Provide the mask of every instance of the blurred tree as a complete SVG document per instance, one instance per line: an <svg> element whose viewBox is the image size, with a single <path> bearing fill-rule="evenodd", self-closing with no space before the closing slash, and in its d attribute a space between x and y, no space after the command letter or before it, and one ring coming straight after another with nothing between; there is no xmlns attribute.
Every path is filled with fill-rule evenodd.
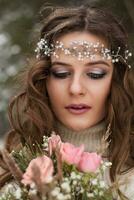
<svg viewBox="0 0 134 200"><path fill-rule="evenodd" d="M2 136L8 128L7 115L7 106L9 99L15 92L18 88L18 86L15 78L17 73L26 65L26 60L29 55L29 53L33 53L32 42L34 35L35 31L33 31L39 27L35 25L39 20L39 16L38 14L41 7L46 3L60 5L81 5L84 3L89 3L93 5L96 5L108 7L120 20L120 21L124 23L129 35L129 40L132 47L134 43L134 36L133 38L134 30L134 0L114 0L116 1L108 0L50 0L46 1L42 0L34 0L30 1L24 0L12 0L14 1L6 0L0 0L0 62L0 121L0 135Z"/></svg>

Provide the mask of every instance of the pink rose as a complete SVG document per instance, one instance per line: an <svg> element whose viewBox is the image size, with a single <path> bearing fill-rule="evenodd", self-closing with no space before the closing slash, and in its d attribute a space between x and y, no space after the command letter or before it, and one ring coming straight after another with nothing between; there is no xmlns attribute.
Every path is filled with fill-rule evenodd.
<svg viewBox="0 0 134 200"><path fill-rule="evenodd" d="M61 143L61 139L59 135L52 134L52 135L48 140L49 154L51 156L53 151L57 150L55 149L59 147L60 149Z"/></svg>
<svg viewBox="0 0 134 200"><path fill-rule="evenodd" d="M81 147L76 147L73 145L69 143L62 143L60 153L61 153L61 157L62 161L64 161L68 164L73 164L77 166L77 165L79 162L81 158L81 156L84 151L84 145L79 146Z"/></svg>
<svg viewBox="0 0 134 200"><path fill-rule="evenodd" d="M95 172L100 165L101 164L101 160L102 160L101 156L96 153L94 153L84 152L81 157L81 159L78 165L78 169L83 172Z"/></svg>
<svg viewBox="0 0 134 200"><path fill-rule="evenodd" d="M27 169L25 170L27 171L23 174L23 178L21 182L25 185L29 185L35 182L36 182L36 178L42 183L48 183L52 178L53 173L54 169L52 161L49 157L45 156L41 156L43 157L37 157L37 158L32 160L29 165ZM39 176L39 177L36 176L40 175ZM38 171L39 169L39 173Z"/></svg>

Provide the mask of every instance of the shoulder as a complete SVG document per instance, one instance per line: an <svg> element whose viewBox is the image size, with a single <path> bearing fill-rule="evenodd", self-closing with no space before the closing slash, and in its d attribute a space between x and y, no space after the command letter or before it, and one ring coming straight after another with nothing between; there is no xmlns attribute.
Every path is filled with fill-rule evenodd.
<svg viewBox="0 0 134 200"><path fill-rule="evenodd" d="M125 196L130 200L134 200L134 168L133 168L119 176L119 181L120 189Z"/></svg>

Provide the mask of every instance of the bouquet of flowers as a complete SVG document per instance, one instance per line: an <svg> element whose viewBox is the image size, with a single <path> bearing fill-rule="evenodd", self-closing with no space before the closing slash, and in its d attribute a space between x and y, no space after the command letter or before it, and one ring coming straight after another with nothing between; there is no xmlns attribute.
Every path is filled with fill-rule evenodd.
<svg viewBox="0 0 134 200"><path fill-rule="evenodd" d="M21 151L17 152L13 151L11 155L4 151L4 159L8 164L9 167L12 171L12 173L17 182L18 185L13 185L9 187L7 192L3 194L0 200L15 200L19 199L24 200L112 200L112 188L105 183L104 176L105 170L111 166L111 162L104 162L101 156L95 152L91 153L84 151L84 145L77 147L69 143L62 142L60 136L53 133L50 137L44 136L43 141L43 147L38 146L41 151L36 154L31 151L29 147L24 147Z"/></svg>

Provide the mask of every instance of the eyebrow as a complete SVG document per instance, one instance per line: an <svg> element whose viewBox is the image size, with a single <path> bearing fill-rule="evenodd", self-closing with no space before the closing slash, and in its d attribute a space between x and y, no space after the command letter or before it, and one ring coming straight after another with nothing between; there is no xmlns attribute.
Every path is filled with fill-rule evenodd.
<svg viewBox="0 0 134 200"><path fill-rule="evenodd" d="M110 67L110 65L106 62L102 60L97 60L99 61L91 61L85 64L85 66L89 66L93 65L102 64L107 66ZM51 66L58 65L69 67L73 66L71 64L58 61L55 61L51 63Z"/></svg>

